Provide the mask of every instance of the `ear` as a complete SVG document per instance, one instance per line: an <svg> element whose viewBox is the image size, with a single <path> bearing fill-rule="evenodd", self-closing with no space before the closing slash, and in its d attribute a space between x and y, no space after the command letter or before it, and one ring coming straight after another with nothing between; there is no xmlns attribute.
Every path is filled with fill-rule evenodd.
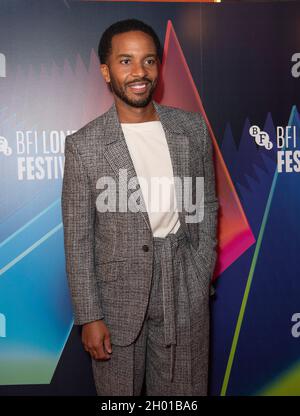
<svg viewBox="0 0 300 416"><path fill-rule="evenodd" d="M110 82L110 78L109 69L107 64L100 64L100 69L103 77L106 83L109 83Z"/></svg>

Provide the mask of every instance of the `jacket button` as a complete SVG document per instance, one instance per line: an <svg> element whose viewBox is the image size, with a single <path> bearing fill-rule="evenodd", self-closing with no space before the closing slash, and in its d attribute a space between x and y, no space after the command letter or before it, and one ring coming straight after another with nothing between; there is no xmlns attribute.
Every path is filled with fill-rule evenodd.
<svg viewBox="0 0 300 416"><path fill-rule="evenodd" d="M143 245L142 248L145 252L149 251L149 249L148 245Z"/></svg>

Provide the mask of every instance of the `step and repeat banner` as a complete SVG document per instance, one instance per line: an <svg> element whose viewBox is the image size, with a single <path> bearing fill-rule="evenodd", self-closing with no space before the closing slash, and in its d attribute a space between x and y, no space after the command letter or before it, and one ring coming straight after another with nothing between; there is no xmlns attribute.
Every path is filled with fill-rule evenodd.
<svg viewBox="0 0 300 416"><path fill-rule="evenodd" d="M114 101L101 76L97 52L99 39L104 30L115 21L134 17L151 25L160 37L163 46L162 79L154 97L159 103L203 113L214 145L218 195L220 200L218 261L214 275L215 295L211 297L211 330L210 395L300 395L300 283L299 274L300 192L300 125L298 112L300 103L300 8L297 2L212 3L186 2L121 2L38 0L2 0L0 6L0 352L0 395L95 395L90 358L81 345L80 327L73 325L73 315L66 275L60 199L64 164L64 138L106 111Z"/></svg>

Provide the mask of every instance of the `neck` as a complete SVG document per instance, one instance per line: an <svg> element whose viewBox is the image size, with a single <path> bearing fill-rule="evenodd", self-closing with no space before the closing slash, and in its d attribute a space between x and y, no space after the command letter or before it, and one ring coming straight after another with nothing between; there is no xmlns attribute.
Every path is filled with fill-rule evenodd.
<svg viewBox="0 0 300 416"><path fill-rule="evenodd" d="M130 106L119 99L115 99L116 108L117 110L118 116L120 123L140 123L150 121L156 121L160 119L156 111L152 100L146 107L138 108Z"/></svg>

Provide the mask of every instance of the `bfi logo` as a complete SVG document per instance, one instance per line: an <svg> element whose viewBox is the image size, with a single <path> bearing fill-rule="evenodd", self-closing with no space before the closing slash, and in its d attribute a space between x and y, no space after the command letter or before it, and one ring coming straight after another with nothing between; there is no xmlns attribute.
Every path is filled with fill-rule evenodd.
<svg viewBox="0 0 300 416"><path fill-rule="evenodd" d="M6 337L6 318L4 314L0 313L0 339L2 336L2 338Z"/></svg>
<svg viewBox="0 0 300 416"><path fill-rule="evenodd" d="M2 53L0 53L0 77L4 78L5 76L6 78L6 58L4 54Z"/></svg>

